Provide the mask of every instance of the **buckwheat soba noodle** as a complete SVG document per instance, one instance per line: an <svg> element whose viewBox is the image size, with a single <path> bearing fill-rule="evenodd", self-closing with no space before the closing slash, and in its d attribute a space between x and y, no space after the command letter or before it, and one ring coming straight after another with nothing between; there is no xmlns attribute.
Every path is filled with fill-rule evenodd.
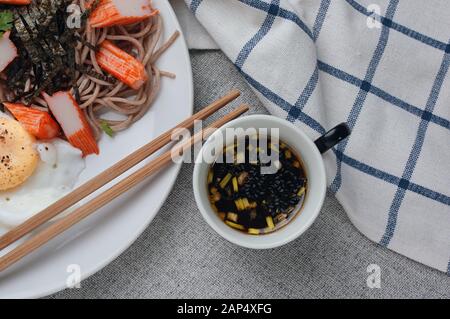
<svg viewBox="0 0 450 319"><path fill-rule="evenodd" d="M162 43L163 25L162 18L159 13L143 21L130 25L121 25L99 28L92 28L85 20L80 29L72 31L77 40L74 49L75 68L73 83L68 88L77 100L96 136L98 138L102 131L102 126L105 122L114 132L126 129L143 117L151 107L161 87L161 77L175 78L175 74L161 70L156 65L158 58L172 45L179 35L177 30L166 42ZM119 48L132 55L144 65L148 80L136 91L105 72L99 65L96 58L96 53L99 44L108 39L115 43ZM31 67L29 72L24 72L23 87L19 89L8 87L6 78L0 79L0 101L16 101L41 110L47 110L47 104L40 94L34 94L31 98L27 92L31 92L36 86L36 75ZM72 3L80 6L82 12L89 12L89 1L83 0L76 0ZM107 120L102 118L105 112L112 112L122 115L121 120ZM60 0L61 6L66 2Z"/></svg>

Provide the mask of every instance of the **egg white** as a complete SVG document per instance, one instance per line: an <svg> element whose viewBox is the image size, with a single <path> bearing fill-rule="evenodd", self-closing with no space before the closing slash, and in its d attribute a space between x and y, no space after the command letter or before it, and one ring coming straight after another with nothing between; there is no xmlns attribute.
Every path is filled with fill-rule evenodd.
<svg viewBox="0 0 450 319"><path fill-rule="evenodd" d="M40 163L31 177L23 184L11 190L5 191L0 191L0 234L22 223L34 215L52 204L70 192L74 187L80 174L85 168L85 163L81 151L73 147L65 141L60 139L55 139L50 141L38 141L35 146L40 156Z"/></svg>

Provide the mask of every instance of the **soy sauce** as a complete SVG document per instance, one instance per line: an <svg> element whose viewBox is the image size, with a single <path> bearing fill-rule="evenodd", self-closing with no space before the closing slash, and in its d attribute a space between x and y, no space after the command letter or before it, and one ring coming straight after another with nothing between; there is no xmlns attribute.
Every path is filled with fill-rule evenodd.
<svg viewBox="0 0 450 319"><path fill-rule="evenodd" d="M207 184L211 206L221 219L229 226L237 230L253 235L261 235L271 233L288 224L301 210L307 194L308 183L301 159L286 143L271 140L270 137L265 137L263 144L259 136L248 137L243 141L224 147L219 159L210 167ZM273 159L269 164L261 159L267 159L268 155Z"/></svg>

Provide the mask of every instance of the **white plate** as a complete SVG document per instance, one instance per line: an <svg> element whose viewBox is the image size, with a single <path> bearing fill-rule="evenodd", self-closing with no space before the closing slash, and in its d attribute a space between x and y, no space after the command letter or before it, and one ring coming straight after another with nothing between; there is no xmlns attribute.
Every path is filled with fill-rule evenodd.
<svg viewBox="0 0 450 319"><path fill-rule="evenodd" d="M70 275L71 265L80 266L82 279L87 278L107 265L129 247L147 227L159 210L172 188L181 165L173 165L111 203L73 228L62 234L0 275L0 298L35 298L45 296L66 288L66 283ZM81 184L151 140L191 115L193 111L193 91L192 76L189 55L184 38L180 38L162 57L158 63L161 69L177 73L176 80L164 79L161 92L149 113L131 128L113 138L104 137L100 143L101 155L88 157L87 166L80 179ZM167 0L154 0L155 7L159 9L164 20L164 39L168 38L175 30L181 30L175 15Z"/></svg>

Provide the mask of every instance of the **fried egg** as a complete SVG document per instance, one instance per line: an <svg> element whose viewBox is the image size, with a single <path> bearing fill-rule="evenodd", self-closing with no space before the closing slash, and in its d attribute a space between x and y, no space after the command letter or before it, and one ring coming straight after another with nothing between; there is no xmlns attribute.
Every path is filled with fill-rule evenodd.
<svg viewBox="0 0 450 319"><path fill-rule="evenodd" d="M3 166L0 170L3 180L11 180L10 184L6 182L0 183L0 220L0 233L18 225L55 202L67 194L74 188L79 176L85 167L85 163L81 151L75 148L65 141L60 139L56 139L48 141L36 141L17 125L15 120L5 118L0 116L0 124L8 123L8 137L15 146L7 149L5 145L0 145L0 158L8 156L8 167ZM6 126L0 126L0 130Z"/></svg>

